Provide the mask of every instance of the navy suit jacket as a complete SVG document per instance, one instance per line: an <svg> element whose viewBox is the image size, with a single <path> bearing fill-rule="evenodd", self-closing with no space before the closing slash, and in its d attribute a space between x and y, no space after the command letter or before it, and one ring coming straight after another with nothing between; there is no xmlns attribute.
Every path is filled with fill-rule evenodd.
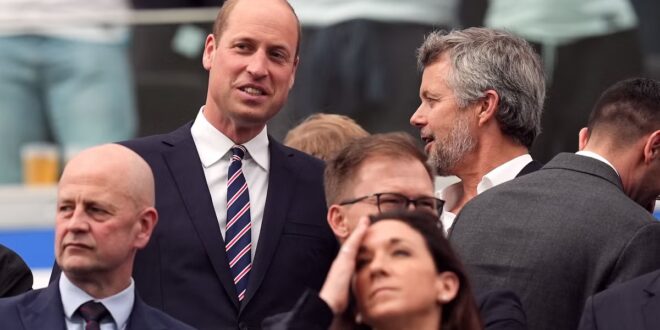
<svg viewBox="0 0 660 330"><path fill-rule="evenodd" d="M262 226L257 249L253 262L245 299L239 303L229 267L222 237L198 153L190 132L191 122L170 133L138 139L121 143L143 156L155 173L156 205L160 218L148 246L137 253L133 275L138 292L147 303L195 327L202 329L258 329L264 317L290 310L306 288L320 289L339 246L326 221L327 210L323 188L323 164L320 160L280 144L269 137L270 164L268 189Z"/></svg>
<svg viewBox="0 0 660 330"><path fill-rule="evenodd" d="M585 330L632 329L645 330L660 329L660 269L599 293L588 299L581 320L579 330Z"/></svg>
<svg viewBox="0 0 660 330"><path fill-rule="evenodd" d="M31 291L18 296L0 299L0 326L4 329L20 330L47 329L55 330L66 329L65 318L58 281L53 281L47 288ZM145 304L136 293L134 304L127 326L127 330L188 330L193 328L176 320L160 311Z"/></svg>

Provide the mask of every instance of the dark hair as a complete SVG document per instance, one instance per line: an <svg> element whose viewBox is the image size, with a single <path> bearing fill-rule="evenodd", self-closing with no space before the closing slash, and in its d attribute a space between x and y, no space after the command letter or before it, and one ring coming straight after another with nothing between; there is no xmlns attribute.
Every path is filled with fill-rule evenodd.
<svg viewBox="0 0 660 330"><path fill-rule="evenodd" d="M423 164L431 180L435 179L432 168L427 163L427 156L416 144L412 137L406 133L386 133L384 134L376 134L355 140L350 143L332 158L327 162L324 175L324 185L327 204L330 205L337 203L353 180L360 166L367 160L373 157L386 157L396 159L419 161Z"/></svg>
<svg viewBox="0 0 660 330"><path fill-rule="evenodd" d="M601 133L605 136L612 136L612 144L616 147L626 147L643 136L660 128L660 81L644 78L635 78L618 82L611 86L602 94L591 112L588 124L590 136Z"/></svg>
<svg viewBox="0 0 660 330"><path fill-rule="evenodd" d="M236 5L240 0L225 0L218 13L215 21L213 27L213 33L216 38L216 43L218 39L219 40L223 32L226 28L227 22L230 15ZM295 54L294 58L299 56L300 45L302 34L301 24L295 11L288 1L283 0L291 11L295 17L298 29L298 37Z"/></svg>
<svg viewBox="0 0 660 330"><path fill-rule="evenodd" d="M456 255L444 235L441 224L436 216L430 213L422 211L399 210L370 216L372 224L385 220L396 220L404 222L422 236L435 264L437 273L448 271L453 272L459 278L459 289L456 297L448 303L442 306L442 330L463 330L482 329L481 322L477 306L462 263Z"/></svg>

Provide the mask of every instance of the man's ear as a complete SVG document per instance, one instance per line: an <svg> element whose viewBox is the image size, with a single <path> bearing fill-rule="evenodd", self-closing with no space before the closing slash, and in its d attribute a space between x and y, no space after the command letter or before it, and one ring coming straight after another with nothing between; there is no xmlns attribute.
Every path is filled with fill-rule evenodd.
<svg viewBox="0 0 660 330"><path fill-rule="evenodd" d="M142 249L147 245L155 227L157 223L158 219L158 213L154 207L147 207L137 216L139 217L138 222L139 230L137 234L135 244L138 249Z"/></svg>
<svg viewBox="0 0 660 330"><path fill-rule="evenodd" d="M289 90L291 90L294 85L297 68L300 60L298 55L294 59L293 67L293 71L292 75L290 79L289 86Z"/></svg>
<svg viewBox="0 0 660 330"><path fill-rule="evenodd" d="M660 130L657 130L650 134L650 135L646 140L643 151L644 155L644 160L645 164L649 164L654 161L660 160Z"/></svg>
<svg viewBox="0 0 660 330"><path fill-rule="evenodd" d="M478 124L480 127L483 126L493 118L495 117L499 103L500 98L496 91L492 90L487 90L484 96L477 101L478 106L478 110L477 114L478 118Z"/></svg>
<svg viewBox="0 0 660 330"><path fill-rule="evenodd" d="M589 138L589 131L587 127L583 127L579 132L578 136L578 140L579 150L582 151L586 146L588 142Z"/></svg>
<svg viewBox="0 0 660 330"><path fill-rule="evenodd" d="M203 66L206 70L210 70L211 67L213 62L213 58L214 58L217 45L216 44L216 40L214 35L213 34L209 34L206 39L205 44L203 55Z"/></svg>
<svg viewBox="0 0 660 330"><path fill-rule="evenodd" d="M327 220L336 237L342 242L348 237L350 233L350 229L348 225L348 220L343 211L344 211L340 205L332 204L328 210L327 216Z"/></svg>

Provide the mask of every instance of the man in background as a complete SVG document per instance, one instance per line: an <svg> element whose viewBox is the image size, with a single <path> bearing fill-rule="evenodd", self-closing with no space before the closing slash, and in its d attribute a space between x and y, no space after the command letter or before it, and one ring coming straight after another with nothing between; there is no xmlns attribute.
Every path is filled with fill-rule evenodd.
<svg viewBox="0 0 660 330"><path fill-rule="evenodd" d="M18 296L0 300L0 318L4 327L12 329L86 329L91 330L109 327L113 329L191 329L190 327L145 304L135 291L135 286L131 275L136 252L146 246L159 217L154 207L154 187L153 176L149 167L138 155L123 146L115 145L104 145L84 151L70 161L64 171L58 187L55 238L55 258L62 272L47 288L33 291Z"/></svg>
<svg viewBox="0 0 660 330"><path fill-rule="evenodd" d="M477 197L464 208L454 226L449 239L465 262L477 290L491 290L499 288L511 288L521 297L532 329L576 329L582 310L588 297L611 286L659 268L660 224L648 213L660 191L660 83L649 79L633 79L617 83L604 92L591 113L587 129L581 135L582 150L576 154L564 153L558 155L540 170L495 188Z"/></svg>
<svg viewBox="0 0 660 330"><path fill-rule="evenodd" d="M342 245L343 252L339 253L323 287L318 294L313 290L306 291L292 312L270 318L264 323L264 327L270 329L291 329L328 328L332 322L341 323L347 315L343 314L349 304L349 288L361 235L367 230L364 221L360 230L359 220L369 215L401 209L416 209L438 215L442 206L442 201L434 197L434 174L432 169L427 163L427 156L416 145L410 136L400 133L374 134L350 143L327 163L324 179L328 209L327 220L335 235ZM477 300L486 329L526 329L524 312L518 298L511 291L498 290L479 295ZM354 231L358 231L358 238L353 237L352 243L348 243L349 237Z"/></svg>

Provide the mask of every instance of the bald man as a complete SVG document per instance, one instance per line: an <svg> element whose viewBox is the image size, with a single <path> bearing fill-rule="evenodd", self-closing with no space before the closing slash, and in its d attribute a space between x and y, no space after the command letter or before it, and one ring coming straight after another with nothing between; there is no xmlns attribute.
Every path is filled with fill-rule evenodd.
<svg viewBox="0 0 660 330"><path fill-rule="evenodd" d="M133 280L131 276L136 252L147 244L159 217L153 204L155 200L153 175L145 160L129 149L114 143L89 149L81 153L69 162L62 175L58 188L55 236L55 256L62 273L58 280L51 283L47 288L26 293L16 297L0 300L0 317L3 321L3 326L12 329L191 329L190 327L143 303L135 293Z"/></svg>

